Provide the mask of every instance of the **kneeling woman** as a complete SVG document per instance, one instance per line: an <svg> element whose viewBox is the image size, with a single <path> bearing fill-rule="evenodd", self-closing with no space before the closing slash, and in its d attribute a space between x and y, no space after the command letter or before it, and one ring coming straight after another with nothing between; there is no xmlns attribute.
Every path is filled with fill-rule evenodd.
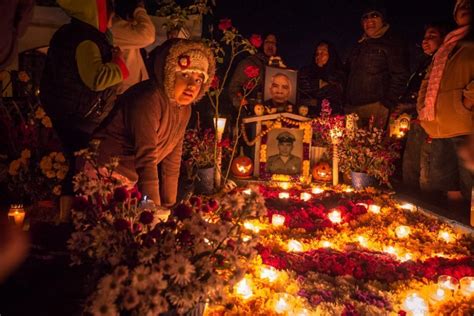
<svg viewBox="0 0 474 316"><path fill-rule="evenodd" d="M119 157L120 161L116 170L120 176L125 177L129 184L137 184L140 191L159 205L170 206L176 202L177 190L184 135L191 113L191 105L200 99L208 89L215 72L215 62L211 51L201 42L182 40L168 42L156 57L154 69L155 78L137 84L129 89L120 97L114 110L107 120L93 137L101 141L99 149L99 162L108 162L110 157ZM161 173L159 177L157 168L158 164Z"/></svg>

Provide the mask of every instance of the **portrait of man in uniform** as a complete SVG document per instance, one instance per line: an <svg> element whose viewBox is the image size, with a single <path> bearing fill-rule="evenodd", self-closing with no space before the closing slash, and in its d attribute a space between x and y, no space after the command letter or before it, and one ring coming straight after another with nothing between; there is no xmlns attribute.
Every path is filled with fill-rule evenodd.
<svg viewBox="0 0 474 316"><path fill-rule="evenodd" d="M302 161L302 135L295 136L294 134L288 130L282 129L277 129L274 141L269 140L269 154L266 166L266 171L272 174L276 174L297 175L301 173ZM276 150L271 147L272 143L276 144L277 153L271 154ZM296 130L294 133L301 134L302 131ZM269 132L269 139L272 135Z"/></svg>

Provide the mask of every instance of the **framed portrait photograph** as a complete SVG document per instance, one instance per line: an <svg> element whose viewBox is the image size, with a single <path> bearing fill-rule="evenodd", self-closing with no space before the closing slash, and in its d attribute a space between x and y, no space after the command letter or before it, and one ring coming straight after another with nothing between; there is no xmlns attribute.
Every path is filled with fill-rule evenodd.
<svg viewBox="0 0 474 316"><path fill-rule="evenodd" d="M267 66L265 71L265 75L264 98L265 103L268 103L272 101L276 104L289 104L296 105L297 85L297 71L295 70L278 68L269 66Z"/></svg>
<svg viewBox="0 0 474 316"><path fill-rule="evenodd" d="M269 131L267 138L267 151L266 172L270 174L300 175L302 173L303 151L303 143L304 131L300 129L280 128L276 128Z"/></svg>

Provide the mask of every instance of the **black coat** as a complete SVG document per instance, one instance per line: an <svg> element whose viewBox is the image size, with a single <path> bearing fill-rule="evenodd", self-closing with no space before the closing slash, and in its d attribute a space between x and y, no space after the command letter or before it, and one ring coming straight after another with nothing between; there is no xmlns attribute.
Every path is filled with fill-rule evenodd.
<svg viewBox="0 0 474 316"><path fill-rule="evenodd" d="M370 38L360 41L354 46L349 55L346 65L346 69L348 78L346 89L346 103L351 106L358 106L378 102L382 102L386 107L390 108L394 107L405 90L405 86L409 76L409 59L407 47L402 39L397 36L389 29L381 38Z"/></svg>

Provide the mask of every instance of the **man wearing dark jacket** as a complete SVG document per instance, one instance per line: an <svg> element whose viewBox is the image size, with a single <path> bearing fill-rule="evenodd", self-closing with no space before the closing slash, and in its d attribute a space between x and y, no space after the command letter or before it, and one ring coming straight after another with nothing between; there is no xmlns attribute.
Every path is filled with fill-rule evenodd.
<svg viewBox="0 0 474 316"><path fill-rule="evenodd" d="M385 128L390 109L397 105L398 99L404 91L409 75L409 69L408 50L402 40L393 33L385 19L385 10L377 7L368 7L363 13L361 19L364 35L353 48L346 63L348 78L346 92L346 113L357 113L361 123L366 125L371 116L374 117L376 126Z"/></svg>

